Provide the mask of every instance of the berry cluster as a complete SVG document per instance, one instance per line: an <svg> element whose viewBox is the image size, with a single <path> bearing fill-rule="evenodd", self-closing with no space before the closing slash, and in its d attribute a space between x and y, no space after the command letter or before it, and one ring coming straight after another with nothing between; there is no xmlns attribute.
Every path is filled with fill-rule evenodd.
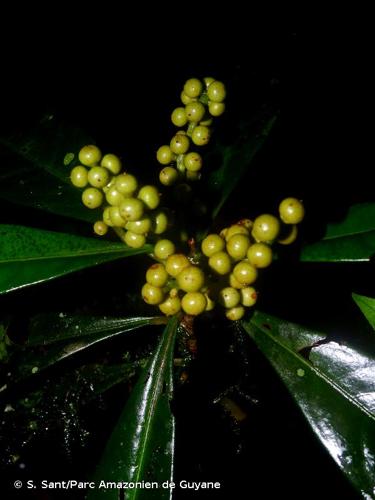
<svg viewBox="0 0 375 500"><path fill-rule="evenodd" d="M94 232L101 236L105 235L109 227L113 227L127 245L133 248L140 248L145 244L147 235L152 232L158 235L166 231L168 224L168 216L164 211L156 210L160 203L160 196L156 187L152 185L139 186L138 180L134 175L122 171L122 162L116 155L110 154L103 155L98 147L93 145L86 145L79 151L79 158L80 164L72 169L70 177L73 185L80 188L85 188L82 194L82 203L90 209L98 208L104 204L103 219L94 223Z"/></svg>
<svg viewBox="0 0 375 500"><path fill-rule="evenodd" d="M160 182L167 187L173 185L178 181L186 180L191 181L199 180L201 176L202 158L198 152L189 150L192 142L195 146L204 146L209 142L211 134L210 126L212 125L213 117L218 117L224 112L226 91L224 84L210 77L205 77L203 83L199 79L193 78L186 81L181 95L181 100L185 107L176 107L171 115L171 121L176 127L181 128L186 126L186 130L178 130L171 140L169 145L163 145L158 149L156 156L159 163L165 167L160 171L159 178Z"/></svg>

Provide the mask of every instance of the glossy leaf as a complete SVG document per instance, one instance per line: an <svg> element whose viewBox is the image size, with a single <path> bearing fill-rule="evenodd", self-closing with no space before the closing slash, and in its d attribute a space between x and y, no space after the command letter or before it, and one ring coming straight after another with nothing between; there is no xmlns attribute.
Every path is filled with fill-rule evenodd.
<svg viewBox="0 0 375 500"><path fill-rule="evenodd" d="M374 461L375 453L375 359L348 346L334 342L324 342L324 335L261 313L256 313L248 323L243 322L243 326L273 366L297 402L315 433L342 470L363 495L372 498L375 475ZM310 353L307 359L301 355L301 348Z"/></svg>
<svg viewBox="0 0 375 500"><path fill-rule="evenodd" d="M167 488L163 489L161 485L166 481L171 481L173 477L173 463L175 426L170 404L173 394L173 362L174 344L177 326L177 319L172 317L169 321L156 350L135 386L126 406L109 440L100 464L95 473L96 485L105 477L106 481L123 482L155 481L159 484L159 489L146 489L136 488L126 490L126 500L156 499L161 500L171 498L171 491ZM89 500L105 498L118 500L118 489L96 489L89 492Z"/></svg>
<svg viewBox="0 0 375 500"><path fill-rule="evenodd" d="M22 354L19 355L19 361L12 377L13 382L37 373L90 347L101 342L146 326L161 324L165 318L151 317L141 317L117 319L75 317L56 319L50 323L50 329L57 329L52 335L46 329L46 343L39 337L43 334L43 330L40 330L38 335L33 335L28 347L22 348ZM35 322L33 328L42 328L40 322L38 326ZM67 324L67 331L63 332L64 324Z"/></svg>
<svg viewBox="0 0 375 500"><path fill-rule="evenodd" d="M151 251L151 245L146 245L140 249L131 249L121 242L117 243L99 240L95 238L88 238L36 229L20 226L0 225L0 294L25 287L32 284L46 281L81 269L128 256L147 253Z"/></svg>
<svg viewBox="0 0 375 500"><path fill-rule="evenodd" d="M268 112L268 116L263 116L259 121L258 128L254 130L253 134L249 136L249 132L245 128L235 143L229 146L218 146L218 152L221 154L222 160L221 166L211 174L208 183L210 189L219 194L219 200L213 209L212 215L214 219L248 168L251 162L262 147L270 133L276 121L277 117L275 114L270 117Z"/></svg>
<svg viewBox="0 0 375 500"><path fill-rule="evenodd" d="M375 253L375 203L366 203L354 205L350 208L347 215L344 220L338 223L328 225L325 236L318 242L306 245L302 249L301 256L301 260L305 261L324 262L337 262L368 261Z"/></svg>
<svg viewBox="0 0 375 500"><path fill-rule="evenodd" d="M374 330L375 330L375 299L353 293L352 296L353 299L361 310L364 315Z"/></svg>

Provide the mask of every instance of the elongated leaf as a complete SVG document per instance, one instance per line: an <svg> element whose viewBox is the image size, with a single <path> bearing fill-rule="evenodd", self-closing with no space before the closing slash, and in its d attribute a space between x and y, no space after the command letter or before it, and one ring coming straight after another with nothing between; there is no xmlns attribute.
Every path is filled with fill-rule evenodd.
<svg viewBox="0 0 375 500"><path fill-rule="evenodd" d="M218 151L222 156L222 163L219 169L215 170L211 175L208 184L212 190L220 194L218 203L214 206L212 215L214 219L248 168L251 162L262 147L271 131L277 119L277 115L273 114L270 118L269 114L262 117L259 121L258 128L253 131L252 135L248 136L248 132L245 128L241 135L233 145L218 147Z"/></svg>
<svg viewBox="0 0 375 500"><path fill-rule="evenodd" d="M0 225L0 294L55 278L87 267L133 255L151 252L151 245L146 245L139 249L132 249L120 242L116 243L71 235L29 228L21 226Z"/></svg>
<svg viewBox="0 0 375 500"><path fill-rule="evenodd" d="M163 323L163 318L153 317L141 317L107 320L105 319L93 318L91 322L89 318L84 319L79 317L74 320L70 320L66 337L60 329L61 341L56 338L49 338L45 344L38 344L34 335L31 346L23 348L15 372L12 376L12 382L16 381L37 373L90 347L98 343L131 331L147 326L159 324ZM63 323L60 325L56 322L51 324L50 329L57 325L57 329L61 328ZM106 321L108 321L108 327L106 327Z"/></svg>
<svg viewBox="0 0 375 500"><path fill-rule="evenodd" d="M326 233L322 240L318 242L306 245L302 249L301 256L301 260L305 261L324 262L335 262L368 261L375 253L375 203L356 204L351 207L345 219L338 223L328 225Z"/></svg>
<svg viewBox="0 0 375 500"><path fill-rule="evenodd" d="M173 395L173 361L174 343L177 325L177 318L172 318L168 324L157 348L136 385L114 431L111 436L104 453L100 464L95 474L97 489L89 491L89 500L100 499L104 496L109 499L118 499L118 489L99 489L100 480L112 481L116 483L149 481L157 483L158 487L150 489L142 488L133 488L126 491L126 500L155 499L162 500L171 498L171 489L162 487L163 482L171 481L173 477L173 469L174 437L175 429L174 418L170 409L170 401Z"/></svg>
<svg viewBox="0 0 375 500"><path fill-rule="evenodd" d="M315 433L341 469L365 497L373 499L375 479L374 459L375 455L375 360L347 346L334 342L320 343L325 337L321 334L258 312L249 322L242 324L273 366L297 402ZM304 347L311 347L308 361L300 354L299 350Z"/></svg>
<svg viewBox="0 0 375 500"><path fill-rule="evenodd" d="M352 296L353 299L361 310L364 315L374 330L375 330L375 299L367 297L353 293Z"/></svg>

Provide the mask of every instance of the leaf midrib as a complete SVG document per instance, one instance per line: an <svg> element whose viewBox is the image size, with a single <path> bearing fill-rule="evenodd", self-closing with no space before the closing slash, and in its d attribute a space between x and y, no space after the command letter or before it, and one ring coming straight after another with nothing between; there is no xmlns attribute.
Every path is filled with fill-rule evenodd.
<svg viewBox="0 0 375 500"><path fill-rule="evenodd" d="M341 235L326 236L320 241L329 241L334 239L338 239L348 237L359 235L365 235L369 233L375 232L375 228L373 229L358 231L354 231L350 233L341 234Z"/></svg>

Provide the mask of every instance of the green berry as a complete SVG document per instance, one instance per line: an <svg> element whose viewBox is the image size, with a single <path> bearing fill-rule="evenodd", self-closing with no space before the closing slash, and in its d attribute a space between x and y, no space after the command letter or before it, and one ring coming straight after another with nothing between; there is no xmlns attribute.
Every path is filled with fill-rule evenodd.
<svg viewBox="0 0 375 500"><path fill-rule="evenodd" d="M76 166L71 170L70 179L72 184L76 187L81 188L85 187L88 183L88 172L86 168L82 166Z"/></svg>
<svg viewBox="0 0 375 500"><path fill-rule="evenodd" d="M166 263L166 269L169 275L173 277L177 277L178 274L185 268L191 265L190 264L190 263L186 256L182 254L173 254L168 257Z"/></svg>
<svg viewBox="0 0 375 500"><path fill-rule="evenodd" d="M216 117L220 116L224 113L225 109L225 104L221 102L210 102L208 106L209 113L213 116Z"/></svg>
<svg viewBox="0 0 375 500"><path fill-rule="evenodd" d="M190 265L182 270L177 276L177 281L179 288L186 292L195 292L199 291L202 287L204 283L204 273L199 267Z"/></svg>
<svg viewBox="0 0 375 500"><path fill-rule="evenodd" d="M125 221L135 221L141 219L143 215L144 210L144 206L142 201L138 199L134 198L127 198L120 204L120 211L121 215Z"/></svg>
<svg viewBox="0 0 375 500"><path fill-rule="evenodd" d="M93 227L94 231L97 235L102 236L106 234L108 230L108 225L103 221L96 221Z"/></svg>
<svg viewBox="0 0 375 500"><path fill-rule="evenodd" d="M214 120L210 117L208 117L206 116L203 120L199 122L199 125L206 126L206 127L210 127L212 125L213 121Z"/></svg>
<svg viewBox="0 0 375 500"><path fill-rule="evenodd" d="M111 206L109 209L109 216L111 220L114 227L125 227L125 221L122 217L118 206Z"/></svg>
<svg viewBox="0 0 375 500"><path fill-rule="evenodd" d="M209 86L207 90L207 95L209 100L213 102L221 103L225 99L226 95L226 90L225 86L222 82L218 81L213 81Z"/></svg>
<svg viewBox="0 0 375 500"><path fill-rule="evenodd" d="M184 312L190 315L198 315L204 312L207 305L207 300L204 294L197 292L189 292L184 295L181 302L182 308Z"/></svg>
<svg viewBox="0 0 375 500"><path fill-rule="evenodd" d="M151 217L144 217L144 218L134 221L130 221L126 223L126 229L136 234L142 234L146 235L147 234L151 231L152 227L152 222L150 218Z"/></svg>
<svg viewBox="0 0 375 500"><path fill-rule="evenodd" d="M163 264L155 263L147 270L146 275L146 281L151 285L158 287L162 287L167 283L168 279L168 274Z"/></svg>
<svg viewBox="0 0 375 500"><path fill-rule="evenodd" d="M226 287L220 291L219 295L220 301L223 306L227 308L232 308L237 306L240 302L241 296L237 289L236 289L232 287Z"/></svg>
<svg viewBox="0 0 375 500"><path fill-rule="evenodd" d="M189 181L195 182L200 180L202 175L201 172L194 172L187 170L186 173L186 179Z"/></svg>
<svg viewBox="0 0 375 500"><path fill-rule="evenodd" d="M156 154L157 160L160 164L164 165L168 165L172 162L175 161L176 157L169 146L167 145L163 145L158 149Z"/></svg>
<svg viewBox="0 0 375 500"><path fill-rule="evenodd" d="M142 200L146 207L151 210L156 209L160 202L160 196L156 187L152 185L144 185L140 190L138 194L138 199Z"/></svg>
<svg viewBox="0 0 375 500"><path fill-rule="evenodd" d="M201 125L197 125L192 132L191 138L194 144L201 146L205 145L209 142L210 136L210 131L208 127Z"/></svg>
<svg viewBox="0 0 375 500"><path fill-rule="evenodd" d="M209 259L209 266L217 273L221 275L223 275L228 274L231 270L231 261L229 256L226 252L222 251L221 251L214 253Z"/></svg>
<svg viewBox="0 0 375 500"><path fill-rule="evenodd" d="M267 245L263 243L253 243L249 248L247 253L247 257L250 263L254 266L258 268L265 268L269 266L272 262L272 249Z"/></svg>
<svg viewBox="0 0 375 500"><path fill-rule="evenodd" d="M185 110L186 109L182 107L178 107L172 112L171 119L172 123L177 127L184 127L187 122L187 118Z"/></svg>
<svg viewBox="0 0 375 500"><path fill-rule="evenodd" d="M274 216L269 214L264 214L257 217L254 222L252 233L252 235L257 242L272 243L277 237L280 231L280 223L278 219Z"/></svg>
<svg viewBox="0 0 375 500"><path fill-rule="evenodd" d="M280 203L279 210L280 217L282 221L286 224L296 224L300 223L303 219L305 213L303 204L299 200L295 198L290 197L285 199Z"/></svg>
<svg viewBox="0 0 375 500"><path fill-rule="evenodd" d="M225 233L225 238L227 242L229 241L231 237L237 234L249 235L249 232L247 228L243 225L237 224L233 224L235 225L230 226Z"/></svg>
<svg viewBox="0 0 375 500"><path fill-rule="evenodd" d="M184 160L184 164L186 168L189 172L198 172L202 167L202 158L200 154L196 152L190 152L185 155Z"/></svg>
<svg viewBox="0 0 375 500"><path fill-rule="evenodd" d="M88 180L91 186L98 188L102 188L108 184L109 180L109 175L108 170L103 167L97 166L93 167L92 167L88 173Z"/></svg>
<svg viewBox="0 0 375 500"><path fill-rule="evenodd" d="M229 277L229 282L230 286L237 289L241 289L245 287L246 287L246 285L239 282L235 277L233 273L231 273Z"/></svg>
<svg viewBox="0 0 375 500"><path fill-rule="evenodd" d="M96 165L100 162L102 155L101 151L100 150L97 146L93 145L86 145L79 151L79 155L78 155L80 163L83 165L91 167Z"/></svg>
<svg viewBox="0 0 375 500"><path fill-rule="evenodd" d="M214 254L218 252L221 252L225 247L225 243L223 239L217 234L209 234L202 242L201 247L202 251L205 256L210 257Z"/></svg>
<svg viewBox="0 0 375 500"><path fill-rule="evenodd" d="M183 134L176 134L172 139L170 143L170 148L173 153L177 154L177 155L186 153L189 149L190 143L188 136Z"/></svg>
<svg viewBox="0 0 375 500"><path fill-rule="evenodd" d="M83 191L82 196L82 201L85 206L91 209L94 209L99 207L103 202L103 196L102 192L95 188L91 187L92 188L87 188Z"/></svg>
<svg viewBox="0 0 375 500"><path fill-rule="evenodd" d="M241 304L246 307L250 307L254 305L257 301L257 293L254 287L245 287L240 290L241 300Z"/></svg>
<svg viewBox="0 0 375 500"><path fill-rule="evenodd" d="M124 241L129 247L137 249L140 248L145 245L146 241L145 235L133 233L132 231L127 231L124 237Z"/></svg>
<svg viewBox="0 0 375 500"><path fill-rule="evenodd" d="M156 286L154 286L148 283L146 283L142 288L141 294L142 294L143 299L147 304L154 305L158 305L162 303L164 299L164 293L162 289Z"/></svg>
<svg viewBox="0 0 375 500"><path fill-rule="evenodd" d="M210 85L210 84L214 82L216 80L212 77L204 77L204 80L203 78L206 88L207 89Z"/></svg>
<svg viewBox="0 0 375 500"><path fill-rule="evenodd" d="M258 273L256 268L247 261L241 261L234 267L233 272L234 277L242 284L249 285L256 281Z"/></svg>
<svg viewBox="0 0 375 500"><path fill-rule="evenodd" d="M172 297L169 296L163 303L159 304L159 308L161 312L167 316L171 316L176 314L179 312L181 308L181 304L180 300L178 296Z"/></svg>
<svg viewBox="0 0 375 500"><path fill-rule="evenodd" d="M202 82L198 79L194 78L188 79L185 83L183 91L185 95L191 98L194 98L199 97L202 92L203 88Z"/></svg>
<svg viewBox="0 0 375 500"><path fill-rule="evenodd" d="M162 211L160 211L153 215L153 230L155 234L160 234L164 233L167 229L168 227L169 221L168 217L166 213Z"/></svg>
<svg viewBox="0 0 375 500"><path fill-rule="evenodd" d="M182 91L180 97L181 98L181 102L185 105L189 104L190 103L194 102L198 99L195 98L192 98L187 95L186 95L184 91Z"/></svg>
<svg viewBox="0 0 375 500"><path fill-rule="evenodd" d="M136 191L138 187L138 182L135 176L134 176L130 174L122 174L118 176L117 175L115 182L115 186L118 191L122 194L128 197L133 195Z"/></svg>
<svg viewBox="0 0 375 500"><path fill-rule="evenodd" d="M206 299L207 303L206 306L205 311L208 311L206 312L213 310L215 306L215 302L209 297L208 293L204 293L204 295Z"/></svg>
<svg viewBox="0 0 375 500"><path fill-rule="evenodd" d="M286 245L292 244L296 239L298 235L298 229L296 225L291 225L289 234L286 236L277 240L279 244Z"/></svg>
<svg viewBox="0 0 375 500"><path fill-rule="evenodd" d="M197 123L200 122L203 118L205 114L205 108L203 104L198 101L196 102L190 103L186 105L185 110L186 116L188 121Z"/></svg>
<svg viewBox="0 0 375 500"><path fill-rule="evenodd" d="M226 248L229 255L235 260L241 260L245 258L249 247L250 243L249 237L244 234L237 233L230 237L227 243Z"/></svg>
<svg viewBox="0 0 375 500"><path fill-rule="evenodd" d="M101 166L107 168L112 174L116 175L120 173L122 168L122 163L119 157L113 154L106 154L103 158L101 162Z"/></svg>
<svg viewBox="0 0 375 500"><path fill-rule="evenodd" d="M166 186L170 186L172 185L178 180L179 176L178 172L175 168L168 166L166 166L161 170L159 176L160 183Z"/></svg>
<svg viewBox="0 0 375 500"><path fill-rule="evenodd" d="M103 220L107 226L111 227L115 226L114 225L111 219L110 214L110 208L112 207L106 207L103 212Z"/></svg>
<svg viewBox="0 0 375 500"><path fill-rule="evenodd" d="M119 206L125 199L124 195L123 195L117 190L115 186L109 188L106 192L106 199L109 204L113 206Z"/></svg>
<svg viewBox="0 0 375 500"><path fill-rule="evenodd" d="M245 310L243 306L238 306L227 310L225 314L226 314L227 319L231 320L232 321L236 321L241 320L245 313Z"/></svg>
<svg viewBox="0 0 375 500"><path fill-rule="evenodd" d="M164 260L175 253L175 246L173 242L167 239L162 239L157 242L154 247L154 254L157 259Z"/></svg>

